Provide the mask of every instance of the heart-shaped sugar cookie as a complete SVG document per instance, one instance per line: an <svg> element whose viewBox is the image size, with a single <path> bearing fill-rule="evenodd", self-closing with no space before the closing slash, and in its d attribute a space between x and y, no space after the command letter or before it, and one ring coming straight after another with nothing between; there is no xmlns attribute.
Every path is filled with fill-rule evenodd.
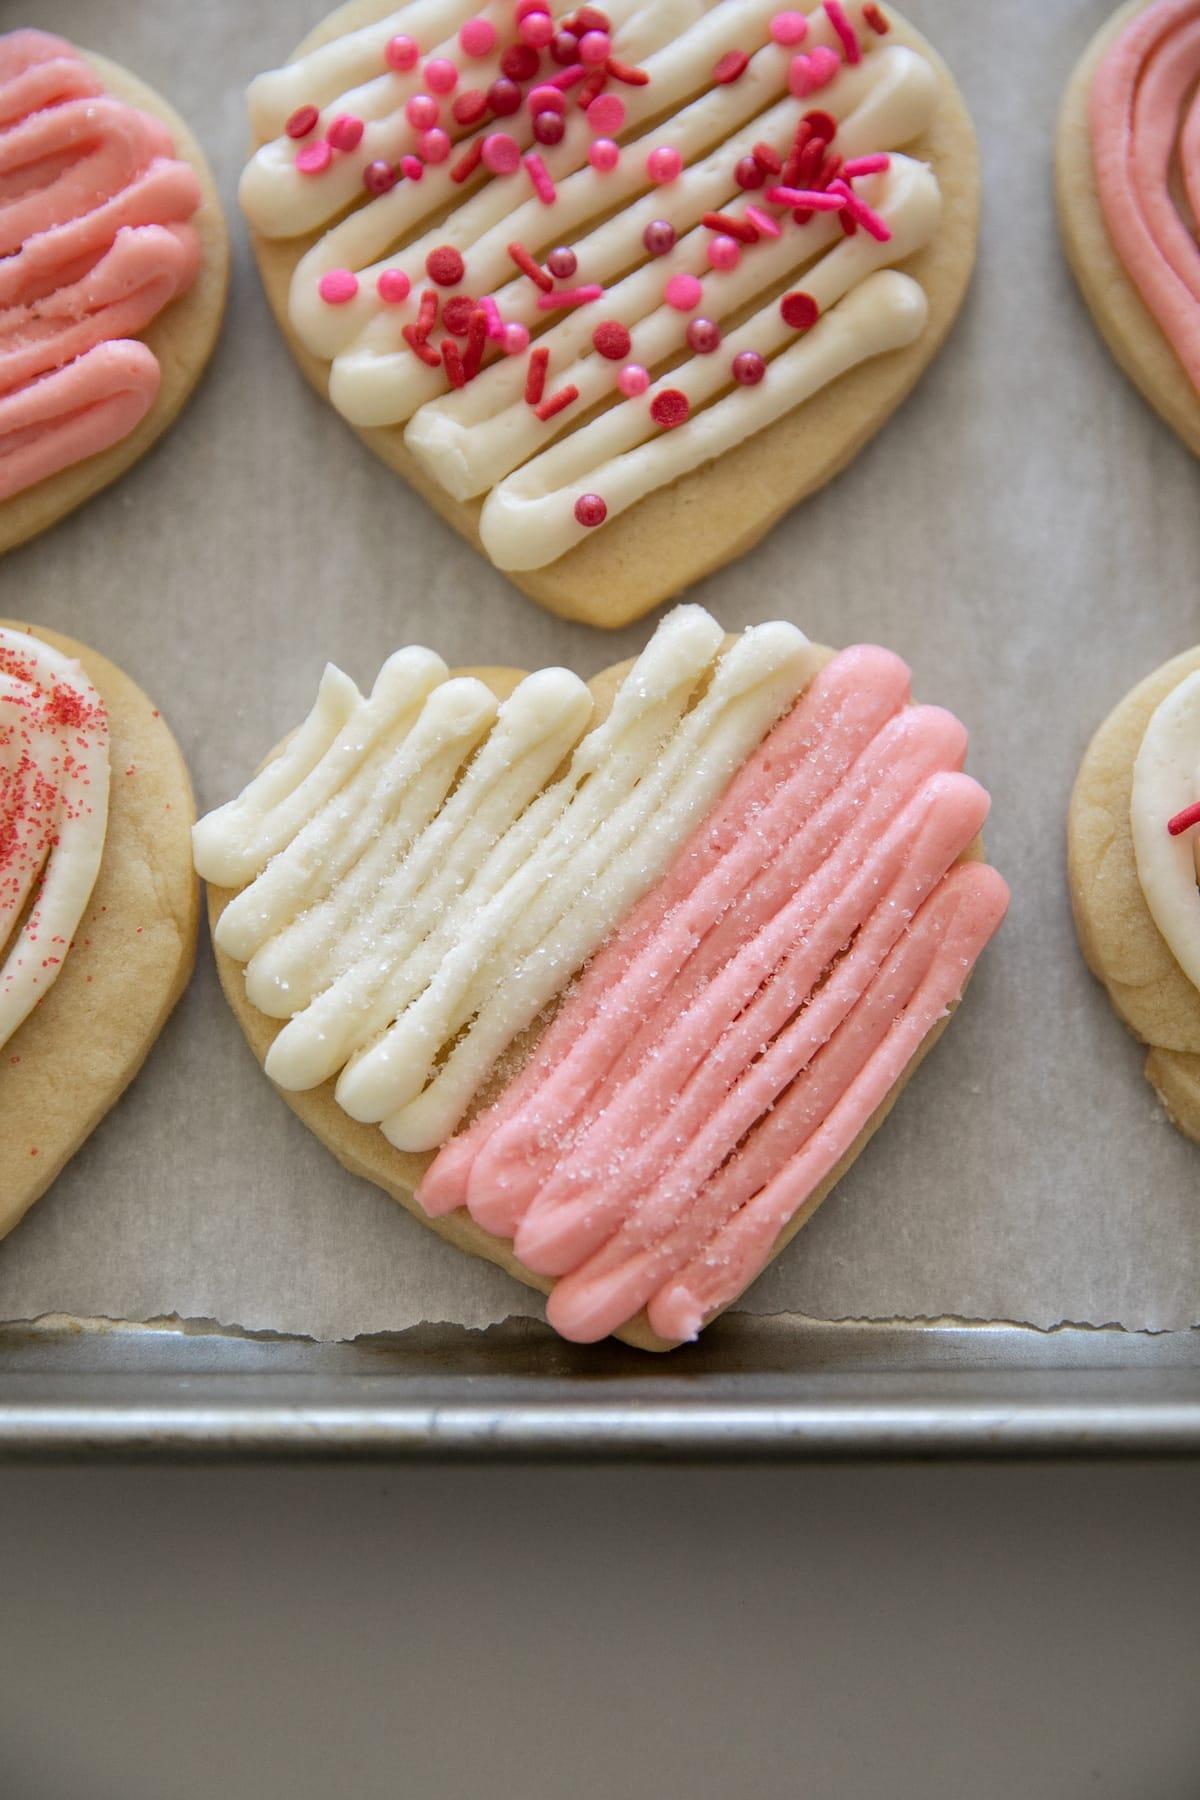
<svg viewBox="0 0 1200 1800"><path fill-rule="evenodd" d="M1008 900L1001 877L975 858L987 797L961 770L967 734L947 712L910 702L906 667L886 650L819 651L789 624L761 625L732 640L697 606L669 613L640 657L585 685L565 670L449 672L429 650L398 651L366 697L339 670L327 669L312 713L238 798L201 821L194 834L224 990L254 1051L300 1116L346 1166L378 1184L461 1249L489 1258L547 1294L555 1328L580 1341L610 1334L659 1350L687 1338L733 1301L807 1218L865 1144L940 1031Z"/></svg>
<svg viewBox="0 0 1200 1800"><path fill-rule="evenodd" d="M395 12L380 0L352 0L310 34L289 64L254 81L249 102L256 148L239 190L269 301L302 369L384 461L534 599L558 614L609 627L629 622L750 547L785 511L840 470L905 397L944 339L966 290L977 238L978 164L970 118L941 58L890 6L830 3L807 16L756 0L632 0L552 14L495 0L478 15L452 1Z"/></svg>

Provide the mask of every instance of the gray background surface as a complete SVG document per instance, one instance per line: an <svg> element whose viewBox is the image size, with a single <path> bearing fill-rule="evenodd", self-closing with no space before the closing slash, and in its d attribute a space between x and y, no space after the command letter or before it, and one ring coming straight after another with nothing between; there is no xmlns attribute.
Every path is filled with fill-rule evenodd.
<svg viewBox="0 0 1200 1800"><path fill-rule="evenodd" d="M1137 676L1197 637L1195 462L1139 401L1098 340L1061 261L1050 196L1050 147L1057 94L1107 0L1016 0L1005 8L914 0L913 12L956 69L981 132L986 198L979 273L959 329L909 405L839 481L791 516L757 551L695 591L730 627L782 612L827 642L877 637L910 658L918 692L958 709L973 729L972 767L995 794L990 850L1015 889L1014 909L944 1050L796 1248L753 1290L750 1305L830 1316L938 1313L1177 1326L1196 1322L1200 1264L1195 1152L1166 1126L1138 1074L1139 1058L1083 969L1070 928L1061 860L1068 786L1090 729ZM646 627L607 637L545 617L430 516L303 386L265 309L232 203L236 267L230 315L211 375L175 430L128 478L0 569L0 606L92 640L148 686L178 729L203 805L225 798L307 705L326 655L366 681L395 644L428 635L449 660L568 661L586 673L636 648ZM505 1277L456 1256L335 1167L254 1071L204 955L196 982L140 1082L0 1255L0 1315L56 1310L142 1315L163 1311L330 1332L398 1326L422 1311L478 1323L528 1301ZM320 4L152 5L127 0L41 0L37 19L129 61L190 116L230 197L244 145L243 82L289 49Z"/></svg>

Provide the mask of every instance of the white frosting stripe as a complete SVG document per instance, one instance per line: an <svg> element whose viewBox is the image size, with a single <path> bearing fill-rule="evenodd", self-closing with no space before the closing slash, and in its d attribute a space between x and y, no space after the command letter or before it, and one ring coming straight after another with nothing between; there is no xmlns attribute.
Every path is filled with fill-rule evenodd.
<svg viewBox="0 0 1200 1800"><path fill-rule="evenodd" d="M7 1043L59 975L98 875L106 836L109 783L108 728L102 700L77 663L30 635L0 629L0 1048Z"/></svg>
<svg viewBox="0 0 1200 1800"><path fill-rule="evenodd" d="M584 684L561 669L528 677L500 707L471 679L436 681L414 708L406 704L423 655L408 651L391 660L368 702L327 675L325 705L239 800L211 815L196 829L202 871L240 866L252 878L221 916L217 943L248 964L247 992L254 1004L288 1021L271 1047L267 1072L288 1088L312 1087L342 1069L337 1098L355 1118L384 1121L389 1138L406 1147L430 1147L447 1137L507 1046L558 992L661 872L675 850L812 673L813 658L803 634L783 623L754 628L722 652L721 628L699 607L685 606L668 615L618 691L606 718L581 739L593 707ZM565 773L551 779L574 745Z"/></svg>

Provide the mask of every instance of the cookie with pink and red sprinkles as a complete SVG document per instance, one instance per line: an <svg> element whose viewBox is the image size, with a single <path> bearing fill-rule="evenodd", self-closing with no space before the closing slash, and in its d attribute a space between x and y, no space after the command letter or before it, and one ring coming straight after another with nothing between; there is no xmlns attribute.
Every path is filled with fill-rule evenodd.
<svg viewBox="0 0 1200 1800"><path fill-rule="evenodd" d="M374 450L530 596L557 613L612 627L630 621L751 546L788 508L840 470L905 397L944 339L967 287L977 238L978 162L969 116L944 62L890 6L828 0L808 15L760 0L698 0L668 10L640 0L554 11L550 0L426 0L410 9L354 0L320 25L286 65L256 79L248 93L255 149L239 188L269 300L303 371Z"/></svg>

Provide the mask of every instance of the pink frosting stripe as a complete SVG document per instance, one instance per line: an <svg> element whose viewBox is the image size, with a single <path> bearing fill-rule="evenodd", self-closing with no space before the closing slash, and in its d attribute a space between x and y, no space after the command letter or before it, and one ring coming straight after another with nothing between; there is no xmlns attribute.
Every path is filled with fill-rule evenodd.
<svg viewBox="0 0 1200 1800"><path fill-rule="evenodd" d="M65 41L32 30L0 37L0 425L0 500L120 441L144 418L158 391L161 373L150 349L132 339L196 278L201 242L189 221L202 199L195 171L174 158L170 135L161 122L103 94L94 72Z"/></svg>
<svg viewBox="0 0 1200 1800"><path fill-rule="evenodd" d="M1111 46L1096 74L1089 99L1089 119L1098 194L1112 240L1124 267L1180 359L1193 385L1200 388L1200 249L1177 210L1169 186L1172 157L1179 152L1192 205L1200 185L1196 162L1200 139L1195 90L1200 70L1200 0L1160 0L1134 19Z"/></svg>
<svg viewBox="0 0 1200 1800"><path fill-rule="evenodd" d="M644 1306L687 1326L665 1335L687 1335L751 1281L781 1227L838 1161L937 1020L961 991L976 957L1001 920L1008 891L992 870L955 865L987 815L987 795L960 771L966 734L951 714L906 703L908 672L881 653L857 650L834 660L744 767L725 802L569 995L529 1068L462 1138L443 1148L419 1193L445 1209L465 1198L475 1220L509 1237L526 1267L558 1277L547 1311L561 1334L584 1342L606 1335ZM737 1283L727 1295L705 1260Z"/></svg>
<svg viewBox="0 0 1200 1800"><path fill-rule="evenodd" d="M475 1160L501 1123L515 1113L574 1041L582 1023L616 990L627 969L675 907L709 874L801 765L810 764L817 745L822 747L821 767L830 786L845 772L838 758L841 745L848 764L909 697L909 672L898 656L873 646L855 646L841 653L817 675L793 710L775 726L758 752L738 773L719 806L686 843L663 880L643 899L586 968L528 1066L491 1108L441 1150L419 1187L418 1198L433 1217L465 1204ZM526 1198L514 1188L509 1201L507 1188L488 1229L511 1232Z"/></svg>

